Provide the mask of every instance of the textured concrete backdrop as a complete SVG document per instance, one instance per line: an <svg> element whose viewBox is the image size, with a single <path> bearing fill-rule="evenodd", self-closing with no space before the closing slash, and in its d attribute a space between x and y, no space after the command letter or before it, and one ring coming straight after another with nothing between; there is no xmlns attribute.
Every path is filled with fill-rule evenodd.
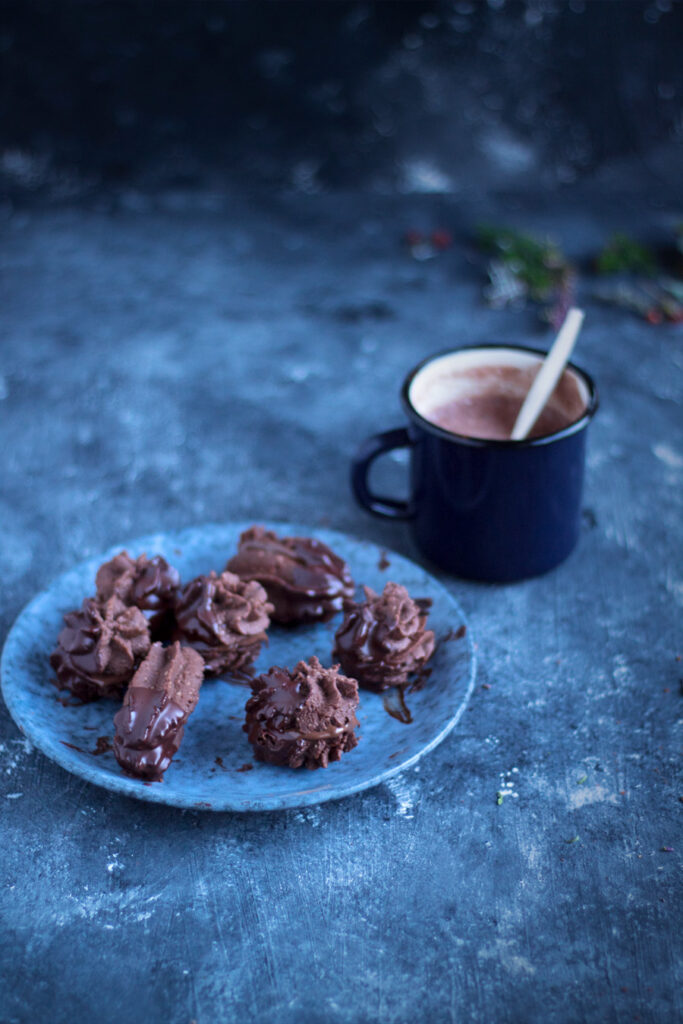
<svg viewBox="0 0 683 1024"><path fill-rule="evenodd" d="M599 381L603 406L591 430L584 534L574 557L549 577L505 587L446 581L470 616L481 659L479 686L459 728L420 766L378 789L319 809L247 816L183 813L116 797L71 777L29 747L4 711L0 713L0 914L0 1019L7 1021L299 1022L418 1021L534 1022L676 1020L682 1011L676 956L680 951L680 791L675 741L681 674L683 435L680 414L683 361L679 328L656 328L587 301L588 321L576 356ZM482 309L478 271L468 260L466 225L498 211L538 229L550 228L578 256L597 244L611 225L662 232L675 206L588 191L550 202L496 195L464 208L452 197L165 192L154 199L128 192L88 204L16 208L3 219L1 381L2 448L0 636L32 594L77 560L136 534L209 520L264 516L330 524L415 555L405 529L370 519L354 507L347 485L348 459L363 436L401 421L396 392L404 372L429 351L470 340L538 340L531 315ZM403 227L445 224L456 232L456 245L437 260L416 264L398 242ZM389 460L382 470L385 487L401 488L406 466ZM497 806L496 794L507 781L512 792Z"/></svg>
<svg viewBox="0 0 683 1024"><path fill-rule="evenodd" d="M354 506L347 484L349 459L365 435L401 423L397 393L402 376L423 356L453 343L497 340L549 343L530 312L492 312L481 304L482 275L468 241L474 223L490 220L552 233L577 261L593 254L613 229L662 240L680 218L682 4L663 0L615 4L549 0L404 3L182 3L0 0L0 634L32 595L73 563L137 534L232 518L281 518L344 529L416 557L405 529L369 518ZM683 456L681 327L655 327L591 301L584 281L578 295L588 314L576 357L598 381L603 405L591 428L583 536L573 558L548 577L502 588L445 580L469 615L481 659L477 690L456 731L418 767L371 792L312 810L248 816L184 813L116 797L70 776L30 748L0 707L0 1021L300 1024L667 1022L681 1019L680 753ZM410 229L450 229L454 246L429 262L415 262L399 240ZM398 456L376 469L386 490L405 488L406 466Z"/></svg>

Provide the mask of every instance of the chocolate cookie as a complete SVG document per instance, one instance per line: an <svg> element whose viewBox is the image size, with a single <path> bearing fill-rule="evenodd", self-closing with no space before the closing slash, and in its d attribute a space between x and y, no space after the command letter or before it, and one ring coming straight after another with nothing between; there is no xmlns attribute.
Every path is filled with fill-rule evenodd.
<svg viewBox="0 0 683 1024"><path fill-rule="evenodd" d="M128 774L152 781L160 781L182 741L185 723L197 704L204 671L203 660L197 652L176 642L166 649L159 643L155 643L133 677L124 697L123 705L114 717L115 734L113 747L116 760Z"/></svg>
<svg viewBox="0 0 683 1024"><path fill-rule="evenodd" d="M355 712L358 705L358 687L356 681L340 674L337 666L325 670L315 656L307 662L300 661L292 671L275 666L252 682L252 696L246 704L246 721L244 727L257 759L271 764L314 769L340 759L343 752L352 750L358 743L354 731L358 724Z"/></svg>
<svg viewBox="0 0 683 1024"><path fill-rule="evenodd" d="M206 576L200 576L186 585L179 596L176 608L176 639L198 651L204 659L206 673L214 675L248 668L256 658L266 637L265 631L269 625L272 607L262 586L257 581L245 581L230 572L224 572L220 575L212 572Z"/></svg>
<svg viewBox="0 0 683 1024"><path fill-rule="evenodd" d="M58 637L57 646L49 660L56 673L55 683L60 690L68 690L85 703L103 697L121 697L140 661L149 652L150 642L148 624L142 612L137 607L128 607L115 595L102 604L94 598L84 600L82 607L63 616L65 625Z"/></svg>
<svg viewBox="0 0 683 1024"><path fill-rule="evenodd" d="M369 587L363 587L366 601L348 606L344 620L336 633L333 658L339 661L344 671L358 681L361 686L379 692L393 686L405 684L409 676L422 668L433 653L435 642L434 633L426 628L427 608L424 602L413 601L405 587L389 581L385 586L382 595L377 595Z"/></svg>
<svg viewBox="0 0 683 1024"><path fill-rule="evenodd" d="M160 554L148 559L145 553L134 559L123 551L101 566L96 575L97 599L103 602L115 595L127 605L136 606L146 613L153 639L168 639L173 629L173 612L181 579L176 569L169 565Z"/></svg>
<svg viewBox="0 0 683 1024"><path fill-rule="evenodd" d="M274 608L271 618L276 622L285 624L310 621L326 621L342 609L344 600L353 598L354 586L347 564L322 542L312 538L288 537L282 538L260 526L255 526L241 534L237 554L227 562L226 570L236 573L244 580L256 580L263 585Z"/></svg>

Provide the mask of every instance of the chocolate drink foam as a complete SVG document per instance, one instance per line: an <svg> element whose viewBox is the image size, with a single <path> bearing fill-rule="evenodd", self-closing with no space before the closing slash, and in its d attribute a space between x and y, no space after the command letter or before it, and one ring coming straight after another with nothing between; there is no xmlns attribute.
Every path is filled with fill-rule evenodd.
<svg viewBox="0 0 683 1024"><path fill-rule="evenodd" d="M434 361L426 366L416 377L411 387L411 399L417 411L426 419L450 433L487 440L508 440L520 409L541 365L541 357L509 350L487 350L481 349L458 352ZM549 400L529 434L533 438L556 433L580 418L585 411L587 398L579 378L571 369L566 369Z"/></svg>
<svg viewBox="0 0 683 1024"><path fill-rule="evenodd" d="M509 439L518 414L537 371L504 366L498 367L492 366L485 369L471 370L463 374L463 380L470 384L472 389L431 410L428 419L449 432L470 437L498 440ZM562 430L581 415L584 407L572 378L564 376L529 433L528 437L540 437Z"/></svg>

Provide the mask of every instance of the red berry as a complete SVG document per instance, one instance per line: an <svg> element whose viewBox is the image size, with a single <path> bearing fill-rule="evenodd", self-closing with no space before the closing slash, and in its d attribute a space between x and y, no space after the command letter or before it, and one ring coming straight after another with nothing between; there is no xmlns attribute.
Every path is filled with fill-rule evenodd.
<svg viewBox="0 0 683 1024"><path fill-rule="evenodd" d="M453 240L452 235L447 229L437 229L431 233L431 241L435 248L439 250L444 250L450 247Z"/></svg>

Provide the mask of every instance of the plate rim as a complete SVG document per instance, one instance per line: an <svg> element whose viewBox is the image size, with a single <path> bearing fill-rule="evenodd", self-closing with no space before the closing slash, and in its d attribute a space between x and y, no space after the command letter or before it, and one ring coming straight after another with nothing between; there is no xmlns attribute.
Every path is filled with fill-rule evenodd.
<svg viewBox="0 0 683 1024"><path fill-rule="evenodd" d="M31 598L15 617L5 639L0 660L0 686L4 702L16 727L43 755L69 773L111 793L179 810L208 811L215 813L260 813L308 807L348 797L375 787L408 769L442 742L458 724L471 698L476 680L478 665L477 651L468 619L459 602L430 570L399 552L356 534L321 525L315 526L280 520L239 520L202 522L175 530L162 530L127 539L81 561L51 579L45 587ZM110 774L74 760L73 756L60 748L58 739L45 741L42 735L37 741L30 727L26 728L21 709L13 702L19 692L8 679L7 668L12 655L15 632L21 621L46 599L50 590L71 575L79 575L94 563L100 564L120 551L132 547L146 548L151 546L148 542L162 537L180 546L182 536L186 533L221 531L227 529L243 530L260 521L268 528L277 531L288 531L293 535L315 536L321 532L367 546L375 547L389 557L393 556L414 565L429 576L446 594L460 616L460 623L465 626L465 639L469 659L467 685L458 706L441 731L407 758L369 778L339 786L328 784L306 790L300 790L264 801L253 796L232 802L222 801L218 807L201 801L177 800L169 801L160 787L140 785L141 780Z"/></svg>

